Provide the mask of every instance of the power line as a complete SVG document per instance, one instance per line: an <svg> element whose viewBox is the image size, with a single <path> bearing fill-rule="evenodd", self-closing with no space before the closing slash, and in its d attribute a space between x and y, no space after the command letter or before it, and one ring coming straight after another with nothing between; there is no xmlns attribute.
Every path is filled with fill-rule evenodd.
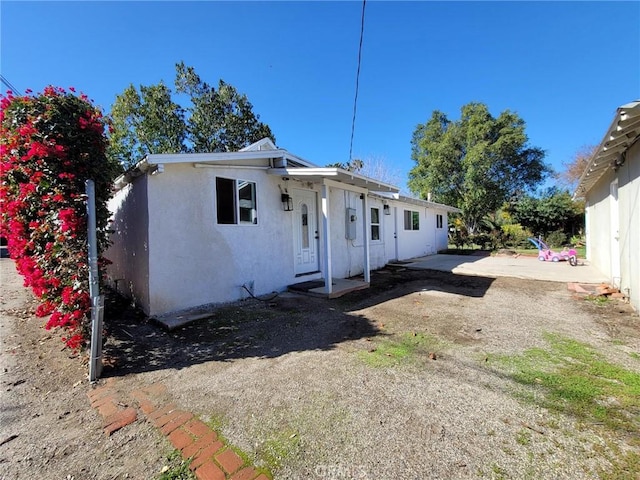
<svg viewBox="0 0 640 480"><path fill-rule="evenodd" d="M359 80L361 61L364 28L365 14L366 0L363 0L361 19L361 26L360 37L357 66L356 83L354 103L353 112L351 134L349 156L349 163L352 159L352 151L354 134L356 117L357 106L357 102L359 86Z"/></svg>
<svg viewBox="0 0 640 480"><path fill-rule="evenodd" d="M0 81L6 85L13 93L18 95L22 95L22 93L14 86L9 81L4 75L0 74Z"/></svg>

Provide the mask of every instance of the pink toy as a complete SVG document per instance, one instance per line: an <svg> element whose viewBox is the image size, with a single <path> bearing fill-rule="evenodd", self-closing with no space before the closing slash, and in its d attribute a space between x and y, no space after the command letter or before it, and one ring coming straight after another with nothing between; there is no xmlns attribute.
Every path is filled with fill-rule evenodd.
<svg viewBox="0 0 640 480"><path fill-rule="evenodd" d="M528 238L528 240L538 248L538 260L543 261L550 261L555 262L564 261L568 261L571 266L577 266L577 252L574 248L569 249L565 247L562 251L558 252L553 251L549 246L540 239Z"/></svg>

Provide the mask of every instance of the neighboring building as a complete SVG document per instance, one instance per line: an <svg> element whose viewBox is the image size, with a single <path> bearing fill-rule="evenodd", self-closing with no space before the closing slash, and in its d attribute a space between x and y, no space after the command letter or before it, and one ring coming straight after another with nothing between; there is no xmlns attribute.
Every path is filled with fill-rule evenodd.
<svg viewBox="0 0 640 480"><path fill-rule="evenodd" d="M400 196L396 187L338 168L321 168L274 146L270 140L264 139L240 151L227 153L150 155L116 181L116 193L109 206L112 213L112 245L105 255L113 264L108 267L108 281L121 292L131 297L149 315L157 316L209 304L227 302L286 289L290 284L323 279L323 292L331 297L336 294L332 280L364 275L363 286L369 286L370 270L383 267L390 260L411 258L434 253L447 247L447 214L458 209L439 204Z"/></svg>
<svg viewBox="0 0 640 480"><path fill-rule="evenodd" d="M640 141L640 100L618 107L612 123L599 146L589 161L576 190L575 197L586 199L586 221L587 257L595 267L610 278L612 284L628 297L636 310L640 307Z"/></svg>

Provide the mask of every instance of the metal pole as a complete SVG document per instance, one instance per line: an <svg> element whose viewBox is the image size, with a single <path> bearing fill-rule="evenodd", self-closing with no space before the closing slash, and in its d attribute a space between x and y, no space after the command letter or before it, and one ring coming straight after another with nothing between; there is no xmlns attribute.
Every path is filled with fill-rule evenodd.
<svg viewBox="0 0 640 480"><path fill-rule="evenodd" d="M86 180L85 185L87 199L88 233L87 237L88 241L89 285L89 292L91 299L91 320L92 324L91 333L91 354L89 366L89 379L91 382L95 381L100 377L102 369L102 326L104 302L104 297L100 296L99 287L98 256L97 249L96 226L95 195L95 185L93 180Z"/></svg>

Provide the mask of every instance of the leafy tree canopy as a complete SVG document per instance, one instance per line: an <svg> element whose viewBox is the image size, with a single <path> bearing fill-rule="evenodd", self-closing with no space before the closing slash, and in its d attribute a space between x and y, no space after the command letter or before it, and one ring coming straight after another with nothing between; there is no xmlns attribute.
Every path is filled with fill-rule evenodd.
<svg viewBox="0 0 640 480"><path fill-rule="evenodd" d="M529 229L536 235L546 236L555 231L561 231L568 235L578 234L584 226L584 203L573 200L570 191L551 187L537 197L529 195L524 196L511 206L513 219Z"/></svg>
<svg viewBox="0 0 640 480"><path fill-rule="evenodd" d="M187 135L192 145L189 151L197 153L206 152L236 151L248 145L264 138L271 138L275 143L275 138L269 126L259 121L259 115L253 114L253 107L246 96L240 93L231 85L219 79L218 90L201 80L192 67L186 67L182 61L176 67L176 87L178 92L189 95L192 105L186 109L190 114L188 121Z"/></svg>
<svg viewBox="0 0 640 480"><path fill-rule="evenodd" d="M181 62L176 65L176 94L186 94L189 103L185 108L174 100L171 89L162 82L149 86L142 86L138 89L131 85L117 97L110 115L112 127L110 137L109 156L118 160L126 167L130 167L149 154L190 152L195 153L236 151L267 136L276 142L269 126L259 121L259 116L254 114L252 105L244 94L240 94L234 87L220 80L217 89L202 81L193 68Z"/></svg>
<svg viewBox="0 0 640 480"><path fill-rule="evenodd" d="M544 162L544 151L539 148L529 146L524 121L516 114L507 110L503 112L496 118L491 115L486 105L479 103L469 103L461 108L461 118L456 121L450 121L444 113L435 110L427 122L416 127L412 140L412 159L417 163L409 174L409 189L424 199L431 193L434 200L455 206L462 210L462 218L469 232L474 233L481 219L487 214L496 210L507 200L538 185L551 172Z"/></svg>
<svg viewBox="0 0 640 480"><path fill-rule="evenodd" d="M162 153L177 153L185 151L186 127L184 109L171 100L171 90L161 82L151 86L141 86L139 91L132 85L126 88L124 92L117 96L110 115L111 123L110 142L108 152L109 157L119 161L126 167L132 166L149 154Z"/></svg>

